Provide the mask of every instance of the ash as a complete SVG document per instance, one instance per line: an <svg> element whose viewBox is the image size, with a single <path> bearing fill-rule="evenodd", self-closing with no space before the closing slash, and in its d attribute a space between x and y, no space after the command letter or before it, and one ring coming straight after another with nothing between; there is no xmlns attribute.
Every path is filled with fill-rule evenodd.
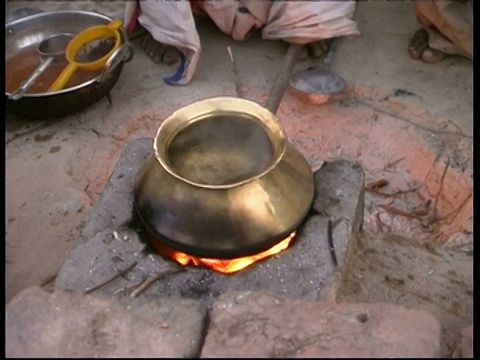
<svg viewBox="0 0 480 360"><path fill-rule="evenodd" d="M335 269L332 263L328 247L326 232L327 226L327 219L317 215L310 216L301 228L292 246L281 253L254 264L234 274L221 274L209 269L188 267L183 271L168 276L156 283L155 293L164 296L180 297L207 300L209 302L225 292L237 290L246 291L256 291L263 290L280 295L314 301L319 298L320 292L335 274ZM163 261L171 263L168 259Z"/></svg>

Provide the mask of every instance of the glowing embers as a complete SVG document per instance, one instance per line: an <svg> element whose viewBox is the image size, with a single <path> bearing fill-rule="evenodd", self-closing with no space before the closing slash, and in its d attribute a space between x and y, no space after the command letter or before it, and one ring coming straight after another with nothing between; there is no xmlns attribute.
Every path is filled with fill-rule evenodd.
<svg viewBox="0 0 480 360"><path fill-rule="evenodd" d="M254 255L232 259L225 259L203 258L195 257L172 249L162 244L158 241L152 241L156 249L160 254L173 260L183 266L192 266L208 268L220 273L227 274L232 274L244 269L249 266L257 262L277 254L288 248L296 237L296 231L294 231L286 238L269 249Z"/></svg>

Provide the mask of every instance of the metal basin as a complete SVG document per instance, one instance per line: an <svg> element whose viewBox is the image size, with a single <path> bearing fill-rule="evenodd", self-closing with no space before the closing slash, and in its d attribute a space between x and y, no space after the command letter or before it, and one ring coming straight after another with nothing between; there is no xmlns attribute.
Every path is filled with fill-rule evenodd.
<svg viewBox="0 0 480 360"><path fill-rule="evenodd" d="M20 66L28 73L28 66L36 68L35 57L30 61L26 55L30 52L36 53L36 48L41 41L57 33L69 33L76 34L90 27L98 25L106 25L113 20L109 17L95 12L71 10L67 11L43 12L26 16L7 22L5 28L6 90L5 94L7 110L23 117L33 119L59 117L82 110L104 97L117 81L123 68L123 64L131 59L133 54L131 46L122 28L121 31L122 45L119 51L115 52L102 70L89 74L84 74L82 78L77 78L73 85L61 90L52 92L41 91L24 94L19 100L7 99L12 90L23 77L28 77L21 73ZM64 65L58 64L58 74L62 70ZM24 61L33 62L26 64L20 64Z"/></svg>

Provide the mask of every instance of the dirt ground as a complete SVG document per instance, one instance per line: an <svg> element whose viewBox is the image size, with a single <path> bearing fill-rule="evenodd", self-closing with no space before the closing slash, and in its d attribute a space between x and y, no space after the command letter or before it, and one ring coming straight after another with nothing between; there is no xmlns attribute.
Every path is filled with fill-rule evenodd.
<svg viewBox="0 0 480 360"><path fill-rule="evenodd" d="M326 161L342 158L359 161L364 168L368 185L380 180L389 184L377 191L366 191L365 227L377 250L369 250L352 265L365 281L344 291L345 299L403 302L398 288L403 286L416 293L415 301L403 301L407 305L424 307L438 314L457 314L468 323L473 284L470 272L474 257L467 255L432 255L416 245L398 262L376 257L379 253L385 256L398 241L385 241L385 236L413 238L420 244L470 244L473 240L472 209L473 165L473 90L472 61L454 56L438 64L429 65L409 59L407 52L408 42L418 27L411 2L358 2L356 15L361 35L341 42L332 69L347 80L348 91L340 101L320 106L306 105L287 93L277 114L290 140L305 156L315 171ZM57 272L100 194L122 150L132 139L152 137L163 119L175 110L196 100L219 95L239 96L227 49L230 45L236 59L243 97L263 103L286 47L283 42L266 42L258 35L241 44L220 33L211 22L203 20L197 24L204 50L194 81L186 87L173 87L163 84L162 77L173 74L174 68L152 63L140 48L138 39L133 41L135 52L133 60L125 65L119 80L111 91L112 105L105 99L78 113L57 120L31 121L6 113L6 302L27 286L43 283ZM103 12L113 16L124 8L122 2L9 2L6 9L25 6L43 9L81 8ZM432 274L411 273L412 259L431 270ZM447 291L437 292L446 279L452 279ZM302 69L316 62L298 63L296 69ZM441 308L446 301L448 297L449 309Z"/></svg>
<svg viewBox="0 0 480 360"><path fill-rule="evenodd" d="M449 356L460 339L459 334L462 329L472 322L473 316L473 248L467 245L441 246L429 244L422 246L416 241L402 236L396 235L373 236L367 233L360 239L358 249L352 256L351 262L339 292L337 300L351 302L380 302L395 303L410 308L426 310L432 312L439 320L443 328L442 349L443 356Z"/></svg>

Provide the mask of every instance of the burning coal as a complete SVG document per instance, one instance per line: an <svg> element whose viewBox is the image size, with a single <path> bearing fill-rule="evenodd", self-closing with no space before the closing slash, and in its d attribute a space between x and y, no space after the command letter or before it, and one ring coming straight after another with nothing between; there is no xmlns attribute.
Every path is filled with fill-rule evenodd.
<svg viewBox="0 0 480 360"><path fill-rule="evenodd" d="M191 266L207 268L223 274L232 274L242 270L257 262L278 254L289 247L292 243L296 236L296 230L289 235L289 236L272 247L271 248L257 254L233 259L224 259L202 258L192 256L172 249L156 241L154 243L156 250L161 254L173 260L182 266Z"/></svg>

